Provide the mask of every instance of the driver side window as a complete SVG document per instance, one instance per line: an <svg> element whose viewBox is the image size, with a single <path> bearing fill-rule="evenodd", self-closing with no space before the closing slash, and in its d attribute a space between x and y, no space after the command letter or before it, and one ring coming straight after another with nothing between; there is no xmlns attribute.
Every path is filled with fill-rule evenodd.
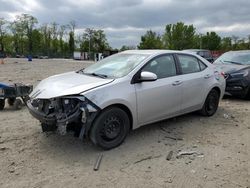
<svg viewBox="0 0 250 188"><path fill-rule="evenodd" d="M146 71L151 72L155 74L156 74L158 79L174 76L177 74L175 62L174 57L171 55L165 55L156 58L150 61L142 70L142 71Z"/></svg>

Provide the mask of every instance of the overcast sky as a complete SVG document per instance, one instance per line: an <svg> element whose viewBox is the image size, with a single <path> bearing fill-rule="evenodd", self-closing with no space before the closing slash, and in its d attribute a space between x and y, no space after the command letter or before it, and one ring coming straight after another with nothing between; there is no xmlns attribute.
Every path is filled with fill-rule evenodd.
<svg viewBox="0 0 250 188"><path fill-rule="evenodd" d="M103 29L111 46L115 48L119 48L123 45L137 45L140 40L140 36L150 29L159 33L163 33L166 24L174 23L181 21L187 24L193 24L196 28L198 33L205 33L208 31L216 31L222 36L228 36L237 35L243 37L250 35L250 0L162 0L0 0L0 16L12 21L17 14L26 13L33 15L39 20L39 23L45 23L56 22L62 24L68 23L72 20L76 20L78 32L85 28Z"/></svg>

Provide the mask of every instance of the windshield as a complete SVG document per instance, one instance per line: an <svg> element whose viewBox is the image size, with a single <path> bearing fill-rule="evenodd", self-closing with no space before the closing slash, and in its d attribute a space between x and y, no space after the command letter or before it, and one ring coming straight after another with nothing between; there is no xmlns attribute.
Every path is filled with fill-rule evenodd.
<svg viewBox="0 0 250 188"><path fill-rule="evenodd" d="M97 76L104 78L119 78L124 76L131 72L131 71L145 59L149 56L148 55L142 54L133 54L119 53L121 54L116 54L106 58L88 67L79 73L88 74L88 75Z"/></svg>
<svg viewBox="0 0 250 188"><path fill-rule="evenodd" d="M248 52L228 52L224 54L217 59L215 63L219 63L232 64L249 65L250 65L250 51Z"/></svg>

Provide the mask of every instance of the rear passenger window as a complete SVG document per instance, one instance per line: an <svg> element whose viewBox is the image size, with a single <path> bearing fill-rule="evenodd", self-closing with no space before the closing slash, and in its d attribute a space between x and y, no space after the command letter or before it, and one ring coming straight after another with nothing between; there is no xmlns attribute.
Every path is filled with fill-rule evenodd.
<svg viewBox="0 0 250 188"><path fill-rule="evenodd" d="M202 69L200 69L200 64L197 58L196 58L192 56L186 55L178 55L179 60L183 74L186 74L198 72Z"/></svg>
<svg viewBox="0 0 250 188"><path fill-rule="evenodd" d="M199 62L201 71L205 70L207 67L205 64L200 61Z"/></svg>

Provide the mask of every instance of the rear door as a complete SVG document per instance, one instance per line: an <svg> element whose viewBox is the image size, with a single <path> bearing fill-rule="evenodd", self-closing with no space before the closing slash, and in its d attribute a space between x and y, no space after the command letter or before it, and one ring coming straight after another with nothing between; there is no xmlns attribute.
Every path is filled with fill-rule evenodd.
<svg viewBox="0 0 250 188"><path fill-rule="evenodd" d="M197 58L195 56L182 54L178 54L177 56L179 61L180 68L182 72L181 80L183 81L183 92L181 108L182 112L188 112L202 107L207 90L210 82L212 78L212 73L210 69L203 63Z"/></svg>
<svg viewBox="0 0 250 188"><path fill-rule="evenodd" d="M135 85L137 100L138 121L139 125L150 123L159 120L164 119L180 111L181 98L182 88L181 82L179 82L179 78L175 60L173 55L162 55L153 59L147 63L141 71L145 71L152 72L156 74L158 78L157 81L136 83Z"/></svg>

